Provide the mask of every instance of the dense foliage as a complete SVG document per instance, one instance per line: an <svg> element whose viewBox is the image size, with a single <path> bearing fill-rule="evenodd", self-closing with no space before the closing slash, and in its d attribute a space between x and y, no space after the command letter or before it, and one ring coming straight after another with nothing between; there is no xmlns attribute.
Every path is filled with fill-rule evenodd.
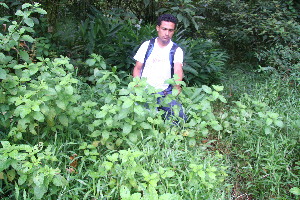
<svg viewBox="0 0 300 200"><path fill-rule="evenodd" d="M97 199L239 199L243 198L262 199L295 199L300 195L299 182L300 158L299 139L299 21L294 1L191 1L187 0L173 1L86 1L67 1L39 3L8 0L0 4L5 15L1 16L0 50L0 194L3 199ZM133 63L132 56L142 41L155 36L153 20L158 13L171 12L178 17L180 24L175 40L185 51L185 82L177 82L173 79L167 80L171 84L182 84L183 90L179 96L175 89L173 95L164 98L163 105L174 98L181 102L188 117L186 122L178 116L179 108L175 107L174 116L167 118L155 101L160 95L143 80L133 79L129 76ZM228 60L237 63L248 61L249 66L260 64L260 68L238 65L228 65ZM215 85L218 79L224 86Z"/></svg>

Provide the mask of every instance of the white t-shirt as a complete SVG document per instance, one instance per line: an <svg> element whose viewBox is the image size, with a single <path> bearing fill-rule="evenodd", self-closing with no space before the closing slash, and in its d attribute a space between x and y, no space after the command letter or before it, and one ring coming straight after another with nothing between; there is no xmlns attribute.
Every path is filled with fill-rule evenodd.
<svg viewBox="0 0 300 200"><path fill-rule="evenodd" d="M146 61L143 71L142 76L147 78L147 83L157 89L161 89L164 90L168 88L169 84L164 83L166 80L171 78L171 70L170 61L169 57L170 51L173 45L172 41L166 46L162 48L158 46L157 39L155 39L155 41L153 49L150 55ZM150 40L144 42L138 50L134 58L137 61L144 63L144 60L146 52L147 51ZM174 57L174 63L183 63L183 53L182 48L178 47L175 52Z"/></svg>

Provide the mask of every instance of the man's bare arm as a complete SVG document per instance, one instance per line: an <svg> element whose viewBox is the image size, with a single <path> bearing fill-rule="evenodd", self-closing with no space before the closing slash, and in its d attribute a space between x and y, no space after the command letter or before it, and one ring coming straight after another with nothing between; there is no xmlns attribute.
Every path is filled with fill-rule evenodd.
<svg viewBox="0 0 300 200"><path fill-rule="evenodd" d="M143 63L142 63L138 61L137 60L134 68L133 71L133 77L140 77L142 68L143 67Z"/></svg>
<svg viewBox="0 0 300 200"><path fill-rule="evenodd" d="M183 71L182 64L180 63L174 63L174 74L177 74L179 78L175 81L182 81L183 79L184 74ZM175 87L179 90L179 94L181 92L181 88L180 85L175 85Z"/></svg>

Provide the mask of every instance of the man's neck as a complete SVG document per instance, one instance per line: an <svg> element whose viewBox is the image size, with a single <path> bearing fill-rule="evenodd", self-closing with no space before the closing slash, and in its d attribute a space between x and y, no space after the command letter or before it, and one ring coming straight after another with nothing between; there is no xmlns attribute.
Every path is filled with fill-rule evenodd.
<svg viewBox="0 0 300 200"><path fill-rule="evenodd" d="M159 46L159 47L163 48L167 46L168 46L168 44L172 41L170 40L167 42L163 42L161 39L157 38L157 42Z"/></svg>

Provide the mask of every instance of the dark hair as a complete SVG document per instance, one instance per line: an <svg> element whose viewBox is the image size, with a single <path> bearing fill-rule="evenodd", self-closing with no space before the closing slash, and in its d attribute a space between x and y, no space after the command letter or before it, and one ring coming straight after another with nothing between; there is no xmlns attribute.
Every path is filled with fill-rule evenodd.
<svg viewBox="0 0 300 200"><path fill-rule="evenodd" d="M162 14L162 15L158 17L157 21L157 25L160 26L162 21L171 22L173 22L175 24L175 28L177 24L177 18L174 16L170 14Z"/></svg>

